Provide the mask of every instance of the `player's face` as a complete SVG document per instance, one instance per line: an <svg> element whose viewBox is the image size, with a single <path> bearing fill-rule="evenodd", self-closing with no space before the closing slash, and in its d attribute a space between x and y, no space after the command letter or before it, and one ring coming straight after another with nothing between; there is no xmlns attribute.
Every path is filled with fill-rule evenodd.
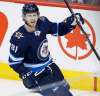
<svg viewBox="0 0 100 96"><path fill-rule="evenodd" d="M37 12L33 12L35 13L28 13L24 16L24 20L27 25L31 27L35 27L38 19L39 18L39 14L38 16Z"/></svg>

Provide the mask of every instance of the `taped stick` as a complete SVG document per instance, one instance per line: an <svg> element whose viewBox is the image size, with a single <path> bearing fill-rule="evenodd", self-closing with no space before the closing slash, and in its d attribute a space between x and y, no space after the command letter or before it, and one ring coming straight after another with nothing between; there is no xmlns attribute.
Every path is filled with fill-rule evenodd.
<svg viewBox="0 0 100 96"><path fill-rule="evenodd" d="M100 61L100 57L93 45L90 40L87 34L81 25L76 16L74 13L74 12L70 6L67 0L64 0L64 1L70 12L72 14L76 20L77 24L81 30L82 32L85 36L91 48L96 56L98 60L99 61Z"/></svg>

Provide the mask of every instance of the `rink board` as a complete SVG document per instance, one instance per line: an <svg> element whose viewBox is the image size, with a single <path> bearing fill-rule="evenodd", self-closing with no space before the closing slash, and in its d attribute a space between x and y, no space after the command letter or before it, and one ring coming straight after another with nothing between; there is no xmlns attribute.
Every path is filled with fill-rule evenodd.
<svg viewBox="0 0 100 96"><path fill-rule="evenodd" d="M62 69L62 71L66 80L70 83L71 87L71 89L75 89L86 90L92 90L93 92L94 88L94 77L91 75L94 73L86 72L81 72L77 71L65 70ZM15 73L8 65L9 64L2 64L4 63L0 64L0 77L3 78L13 80L20 80L19 76L17 76L19 75ZM100 77L98 77L97 80L97 85L96 83L97 89L95 90L100 91Z"/></svg>
<svg viewBox="0 0 100 96"><path fill-rule="evenodd" d="M94 80L94 75L93 77L94 72L100 72L100 65L98 61L93 52L88 56L85 58L81 60L79 60L71 58L73 56L66 55L64 51L66 51L61 49L61 45L60 40L64 41L64 38L57 39L54 37L48 37L49 43L49 47L53 58L56 59L55 61L62 70L63 73L66 79L67 80L68 80L71 86L71 88L77 89L88 90L93 90L96 88L97 91L100 91L100 74L97 79L96 77L97 80ZM22 19L20 15L21 11L21 6L18 4L28 2L28 0L12 0L15 2L17 1L17 3L5 2L2 1L4 0L0 0L0 12L1 12L7 16L9 23L8 29L4 37L0 37L0 77L3 78L16 80L20 80L17 74L9 67L7 62L9 53L9 40L11 35L16 29L16 28L22 24L23 24ZM100 34L99 29L100 31L99 22L96 21L98 21L100 16L100 7L96 8L96 7L87 6L83 5L84 6L76 5L72 5L73 9L74 7L75 12L80 12L89 23L89 27L90 26L92 31L96 33L95 34L94 41L92 42L99 53L100 53ZM62 21L65 17L66 19L66 12L69 17L70 13L68 9L67 9L63 3L57 4L59 3L52 3L42 2L44 3L37 2L37 4L39 4L41 15L45 15L52 21ZM0 24L0 26L2 29L3 27ZM0 35L2 35L1 32L0 30ZM5 1L9 1L11 0L7 0ZM92 40L92 36L90 39ZM79 52L82 54L85 54L83 53ZM86 29L88 29L87 26ZM90 31L89 35L91 33ZM73 50L72 53L74 53ZM60 16L59 14L60 11ZM16 22L13 21L15 20ZM18 7L18 11L17 9ZM52 47L53 45L53 49ZM55 12L52 12L53 11ZM54 14L55 13L57 14ZM70 50L69 51L70 53Z"/></svg>

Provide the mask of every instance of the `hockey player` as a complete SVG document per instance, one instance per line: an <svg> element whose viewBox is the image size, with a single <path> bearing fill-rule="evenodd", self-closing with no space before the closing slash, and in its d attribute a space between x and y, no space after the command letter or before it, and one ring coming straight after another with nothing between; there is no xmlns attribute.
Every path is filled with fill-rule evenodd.
<svg viewBox="0 0 100 96"><path fill-rule="evenodd" d="M31 89L37 92L41 93L41 95L46 96L74 96L70 93L69 88L69 84L65 81L64 77L59 68L53 61L49 51L48 48L48 42L46 36L47 34L51 34L55 36L62 36L69 33L70 31L74 29L76 25L76 21L73 15L67 18L63 21L59 23L49 21L46 17L42 16L40 16L39 10L36 4L31 3L33 4L24 4L23 9L22 7L23 21L26 23L20 27L12 36L10 41L11 45L10 47L9 64L11 68L19 74L19 76L22 80L26 88ZM84 23L84 21L82 17L79 13L76 13L76 16L79 17L79 21L82 23Z"/></svg>

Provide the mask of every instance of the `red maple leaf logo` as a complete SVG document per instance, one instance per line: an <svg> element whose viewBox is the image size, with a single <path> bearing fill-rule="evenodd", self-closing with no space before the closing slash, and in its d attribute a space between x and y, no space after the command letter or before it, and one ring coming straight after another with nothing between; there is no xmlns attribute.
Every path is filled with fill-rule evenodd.
<svg viewBox="0 0 100 96"><path fill-rule="evenodd" d="M65 37L68 41L66 47L72 48L73 47L80 47L82 49L87 49L86 40L87 42L86 36L80 32L82 31L80 29L77 25L76 27L73 31L73 32L66 35L65 36ZM88 36L90 35L89 33Z"/></svg>
<svg viewBox="0 0 100 96"><path fill-rule="evenodd" d="M76 26L76 28L68 34L67 34L63 37L64 36L60 37L59 35L58 40L60 47L65 54L69 57L76 60L81 60L86 58L93 52L90 48L88 44L86 36L83 34L78 26ZM86 31L87 32L88 31L87 36L88 34L89 39L91 39L94 46L95 46L96 42L96 38L95 31L92 26L88 21L89 20L84 19L85 21L85 26L84 27L89 30ZM73 48L72 49L72 50L69 49Z"/></svg>

